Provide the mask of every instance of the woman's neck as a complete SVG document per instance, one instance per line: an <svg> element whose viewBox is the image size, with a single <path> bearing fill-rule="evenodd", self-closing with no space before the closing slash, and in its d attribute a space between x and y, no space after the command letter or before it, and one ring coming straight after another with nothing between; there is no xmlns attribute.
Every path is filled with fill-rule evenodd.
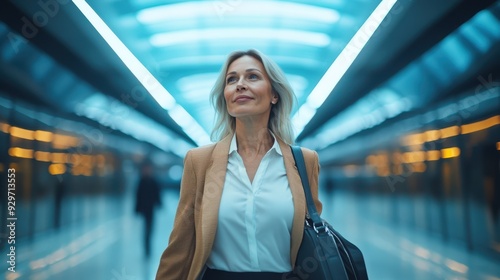
<svg viewBox="0 0 500 280"><path fill-rule="evenodd" d="M274 140L272 136L267 127L268 126L262 127L264 126L257 127L249 125L240 125L236 124L236 136L238 151L239 154L244 153L250 155L263 155L273 146Z"/></svg>

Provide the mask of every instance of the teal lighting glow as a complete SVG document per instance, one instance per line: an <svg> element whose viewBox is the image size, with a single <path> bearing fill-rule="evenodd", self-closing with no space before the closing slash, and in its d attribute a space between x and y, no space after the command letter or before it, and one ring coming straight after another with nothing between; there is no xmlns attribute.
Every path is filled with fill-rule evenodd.
<svg viewBox="0 0 500 280"><path fill-rule="evenodd" d="M185 44L199 41L216 40L222 40L226 39L230 40L241 39L250 40L255 39L273 41L271 40L307 45L315 47L326 47L332 42L329 36L323 33L296 30L286 29L262 28L213 28L211 29L196 29L162 33L153 35L150 39L151 45L158 47L162 47L180 44Z"/></svg>
<svg viewBox="0 0 500 280"><path fill-rule="evenodd" d="M159 61L158 62L161 67L165 69L169 68L174 69L180 66L199 67L216 65L220 65L227 57L227 55L192 55L188 56L178 56ZM320 67L320 63L315 59L309 58L305 58L294 56L287 56L273 55L272 57L278 65L300 65L305 68L314 69Z"/></svg>
<svg viewBox="0 0 500 280"><path fill-rule="evenodd" d="M175 122L180 123L188 123L189 126L181 126L184 131L199 145L210 143L210 139L208 134L200 135L199 132L194 135L189 134L196 130L204 131L198 123L189 114L185 115L172 114L171 111L178 112L178 105L173 97L138 59L132 53L114 33L93 9L89 6L87 2L83 0L72 0L76 6L89 21L108 44L146 89L158 103L161 107L168 111ZM186 122L186 118L191 121Z"/></svg>
<svg viewBox="0 0 500 280"><path fill-rule="evenodd" d="M305 140L303 144L316 149L322 149L332 144L342 140L360 131L376 126L384 121L411 109L413 105L410 99L402 96L389 88L380 88L369 94L342 112L336 117L328 121L321 130L317 133L315 137L311 137Z"/></svg>
<svg viewBox="0 0 500 280"><path fill-rule="evenodd" d="M223 21L229 17L247 17L250 15L255 15L278 20L283 19L304 20L328 24L332 24L338 21L340 16L336 10L304 4L281 1L192 1L180 3L158 6L142 10L137 13L137 19L144 24L151 24L169 21L170 22L187 19L213 17Z"/></svg>
<svg viewBox="0 0 500 280"><path fill-rule="evenodd" d="M500 37L500 23L489 10L484 10L473 17L412 63L400 71L381 87L375 89L328 121L312 136L307 137L301 144L314 149L323 149L357 133L375 126L404 112L425 106L439 97L442 88L448 88L463 76L470 68L473 62L481 58L482 53L489 51L498 41ZM476 90L475 94L455 103L448 104L424 115L426 122L431 122L437 119L445 119L459 111L463 111L476 106L488 98L494 98L494 94L499 94L495 89L483 88L483 94L477 91L483 87L481 84ZM422 126L419 120L418 125ZM492 36L497 33L497 37Z"/></svg>
<svg viewBox="0 0 500 280"><path fill-rule="evenodd" d="M302 106L306 106L306 109L299 108L299 109L292 119L298 136L305 126L312 118L317 110L323 103L330 94L351 65L374 33L397 1L398 0L383 0L375 9L352 38L332 64L312 91L307 100ZM307 114L301 115L300 112L307 112Z"/></svg>
<svg viewBox="0 0 500 280"><path fill-rule="evenodd" d="M450 62L454 67L455 71L462 72L469 68L472 62L473 54L469 51L468 46L462 43L458 36L449 36L441 42L441 50L445 50Z"/></svg>
<svg viewBox="0 0 500 280"><path fill-rule="evenodd" d="M138 140L150 143L165 151L174 153L181 157L183 157L188 148L193 148L189 144L177 137L162 125L152 120L148 117L128 107L117 100L100 93L94 93L78 104L75 109L75 114L97 121L102 125L122 132L133 137Z"/></svg>

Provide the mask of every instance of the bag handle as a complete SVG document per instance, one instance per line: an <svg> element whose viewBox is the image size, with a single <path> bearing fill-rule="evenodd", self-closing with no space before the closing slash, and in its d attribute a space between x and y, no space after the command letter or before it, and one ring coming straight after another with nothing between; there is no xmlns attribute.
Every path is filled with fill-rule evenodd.
<svg viewBox="0 0 500 280"><path fill-rule="evenodd" d="M290 146L291 148L295 163L299 173L303 187L307 203L308 213L313 223L313 227L318 234L321 231L326 231L326 227L317 211L312 195L309 184L308 179L307 172L304 159L302 149L298 146Z"/></svg>

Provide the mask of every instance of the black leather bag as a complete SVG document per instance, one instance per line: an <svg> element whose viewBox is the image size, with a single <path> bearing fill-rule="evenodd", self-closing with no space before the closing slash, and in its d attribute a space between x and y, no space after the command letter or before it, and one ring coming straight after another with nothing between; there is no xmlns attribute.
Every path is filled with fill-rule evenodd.
<svg viewBox="0 0 500 280"><path fill-rule="evenodd" d="M307 202L308 214L305 220L304 234L301 245L299 249L294 272L301 279L322 280L368 280L366 267L362 253L356 246L348 241L337 232L333 228L330 224L320 218L312 198L302 151L299 147L293 146L292 151L304 189Z"/></svg>

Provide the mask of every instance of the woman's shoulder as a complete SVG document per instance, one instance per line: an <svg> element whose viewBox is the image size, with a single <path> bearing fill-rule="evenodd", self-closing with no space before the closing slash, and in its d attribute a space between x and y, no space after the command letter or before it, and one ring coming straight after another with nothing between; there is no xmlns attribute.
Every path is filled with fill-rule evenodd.
<svg viewBox="0 0 500 280"><path fill-rule="evenodd" d="M187 153L196 158L203 158L203 157L211 155L217 143L211 143L213 144L209 144L202 146L190 149Z"/></svg>
<svg viewBox="0 0 500 280"><path fill-rule="evenodd" d="M188 161L193 168L201 172L207 170L215 158L218 158L216 149L219 143L217 142L188 150L187 155L186 153L185 161ZM220 158L220 153L219 156Z"/></svg>
<svg viewBox="0 0 500 280"><path fill-rule="evenodd" d="M221 154L226 153L228 152L230 143L232 138L230 134L221 140L217 142L210 144L191 149L188 151L186 156L192 156L196 158L209 158L213 155L215 150L216 155L220 156Z"/></svg>
<svg viewBox="0 0 500 280"><path fill-rule="evenodd" d="M316 151L308 148L302 147L301 148L305 161L309 163L314 162L320 161L318 155Z"/></svg>
<svg viewBox="0 0 500 280"><path fill-rule="evenodd" d="M314 150L304 147L301 146L301 149L304 155L304 157L317 157L317 152Z"/></svg>

